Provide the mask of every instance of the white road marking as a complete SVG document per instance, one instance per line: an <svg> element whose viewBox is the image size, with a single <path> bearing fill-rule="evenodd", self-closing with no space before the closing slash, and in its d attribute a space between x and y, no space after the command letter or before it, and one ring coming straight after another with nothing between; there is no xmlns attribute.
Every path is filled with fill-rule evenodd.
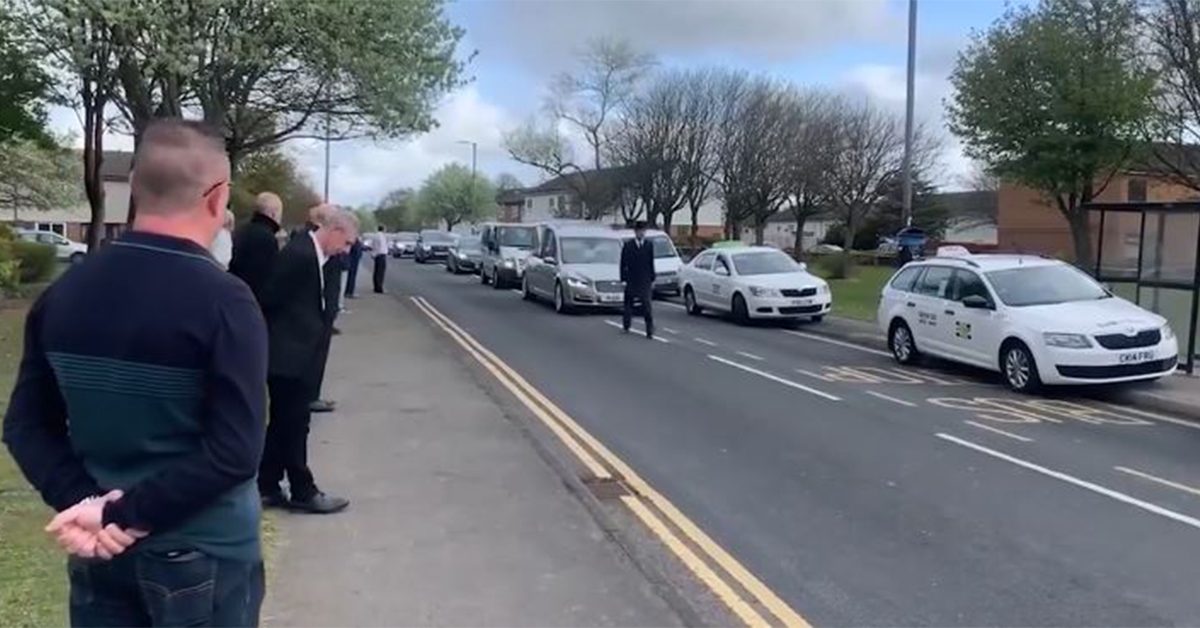
<svg viewBox="0 0 1200 628"><path fill-rule="evenodd" d="M1192 421L1170 417L1157 413L1142 410L1117 404L1102 402L1098 402L1115 410L1140 415L1152 419L1195 429L1200 429L1200 423Z"/></svg>
<svg viewBox="0 0 1200 628"><path fill-rule="evenodd" d="M1200 496L1200 488L1197 488L1155 476L1148 473L1125 467L1117 466L1114 469L1121 472L1132 475L1176 489L1198 496Z"/></svg>
<svg viewBox="0 0 1200 628"><path fill-rule="evenodd" d="M917 404L881 393L869 390L865 393L875 397L894 403L908 407L917 407ZM800 371L803 373L813 375L813 374Z"/></svg>
<svg viewBox="0 0 1200 628"><path fill-rule="evenodd" d="M520 289L510 289L510 292L523 295L523 291Z"/></svg>
<svg viewBox="0 0 1200 628"><path fill-rule="evenodd" d="M713 347L720 346L716 343L703 338L698 337L694 337L693 340L698 343Z"/></svg>
<svg viewBox="0 0 1200 628"><path fill-rule="evenodd" d="M663 327L662 330L673 335L677 335L680 333L676 330L671 328L665 327Z"/></svg>
<svg viewBox="0 0 1200 628"><path fill-rule="evenodd" d="M713 360L765 378L792 388L804 391L824 398L833 401L840 401L840 398L820 390L803 385L798 383L749 366L710 354L708 357Z"/></svg>
<svg viewBox="0 0 1200 628"><path fill-rule="evenodd" d="M686 309L686 307L680 304L668 301L658 301L657 303L667 306L674 307L680 309Z"/></svg>
<svg viewBox="0 0 1200 628"><path fill-rule="evenodd" d="M765 358L746 352L740 351L736 351L737 354L752 360L759 361L765 361Z"/></svg>
<svg viewBox="0 0 1200 628"><path fill-rule="evenodd" d="M885 351L874 349L856 344L829 338L814 334L785 329L781 330L785 333L804 338L857 350L863 352L886 357L893 357L890 353Z"/></svg>
<svg viewBox="0 0 1200 628"><path fill-rule="evenodd" d="M609 325L618 329L623 330L623 326L619 323L613 322L614 321L605 320L604 322ZM655 341L666 344L670 344L669 340L662 338L658 336L654 336L651 338ZM644 331L639 331L637 328L631 327L631 333L636 333L644 335Z"/></svg>
<svg viewBox="0 0 1200 628"><path fill-rule="evenodd" d="M1032 442L1033 439L1019 435L991 426L981 423L969 420L966 420L965 423L1003 436L1023 442Z"/></svg>
<svg viewBox="0 0 1200 628"><path fill-rule="evenodd" d="M937 437L945 440L1021 467L1127 504L1200 530L1200 520L1163 507L1061 472L1052 470L1024 460L945 433L936 433Z"/></svg>

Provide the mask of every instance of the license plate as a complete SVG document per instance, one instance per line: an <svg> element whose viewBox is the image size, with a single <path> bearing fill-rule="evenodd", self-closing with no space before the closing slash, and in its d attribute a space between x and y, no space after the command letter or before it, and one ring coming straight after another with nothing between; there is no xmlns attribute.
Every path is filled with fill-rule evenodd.
<svg viewBox="0 0 1200 628"><path fill-rule="evenodd" d="M605 303L610 303L619 302L623 299L622 295L610 294L601 294L601 301Z"/></svg>
<svg viewBox="0 0 1200 628"><path fill-rule="evenodd" d="M1119 364L1134 364L1149 361L1154 359L1155 355L1153 351L1140 351L1136 352L1126 353L1119 355Z"/></svg>
<svg viewBox="0 0 1200 628"><path fill-rule="evenodd" d="M804 306L812 304L812 299L795 299L790 303L794 306Z"/></svg>

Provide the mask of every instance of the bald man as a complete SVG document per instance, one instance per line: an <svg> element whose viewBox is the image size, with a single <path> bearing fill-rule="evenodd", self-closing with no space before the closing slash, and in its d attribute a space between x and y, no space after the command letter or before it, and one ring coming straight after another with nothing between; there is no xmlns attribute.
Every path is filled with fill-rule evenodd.
<svg viewBox="0 0 1200 628"><path fill-rule="evenodd" d="M58 514L47 528L69 553L70 623L76 626L257 625L264 585L259 536L260 504L254 481L263 445L268 351L267 333L260 309L247 285L222 270L208 251L224 220L229 194L230 167L220 134L197 122L169 119L150 123L137 150L130 186L139 211L130 231L62 276L33 305L26 324L24 356L3 429L4 440L25 475Z"/></svg>
<svg viewBox="0 0 1200 628"><path fill-rule="evenodd" d="M261 305L266 283L272 274L279 247L277 238L282 214L282 201L276 194L269 192L262 192L255 199L255 212L251 220L237 230L233 237L233 253L228 270L247 284Z"/></svg>
<svg viewBox="0 0 1200 628"><path fill-rule="evenodd" d="M319 490L308 465L307 440L311 418L311 404L317 398L332 331L332 318L326 310L330 305L326 298L327 260L344 252L358 235L357 220L351 212L328 208L318 229L291 239L280 253L266 291L263 307L270 335L270 362L268 376L270 399L270 419L258 482L263 504L269 507L283 507L299 512L325 514L341 511L349 504L348 500L326 494ZM283 494L281 483L286 476L291 495Z"/></svg>

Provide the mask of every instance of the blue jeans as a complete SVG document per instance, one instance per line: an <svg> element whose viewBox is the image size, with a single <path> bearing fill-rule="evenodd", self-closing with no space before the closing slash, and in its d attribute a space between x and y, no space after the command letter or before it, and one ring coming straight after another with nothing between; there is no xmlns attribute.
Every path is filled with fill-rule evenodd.
<svg viewBox="0 0 1200 628"><path fill-rule="evenodd" d="M265 588L263 563L218 559L194 550L184 549L168 552L147 550L129 553L108 561L71 558L68 562L70 589L70 625L80 627L125 626L210 626L257 627Z"/></svg>

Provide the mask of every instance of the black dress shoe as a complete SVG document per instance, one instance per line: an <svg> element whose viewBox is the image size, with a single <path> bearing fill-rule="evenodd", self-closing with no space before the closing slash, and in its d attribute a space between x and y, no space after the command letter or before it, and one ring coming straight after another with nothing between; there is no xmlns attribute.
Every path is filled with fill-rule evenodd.
<svg viewBox="0 0 1200 628"><path fill-rule="evenodd" d="M335 327L331 329L331 334L335 336L340 335L342 334L341 330Z"/></svg>
<svg viewBox="0 0 1200 628"><path fill-rule="evenodd" d="M292 510L303 513L312 514L330 514L339 512L348 507L349 503L348 499L328 495L322 492L318 492L307 500L291 500L289 506Z"/></svg>
<svg viewBox="0 0 1200 628"><path fill-rule="evenodd" d="M333 412L336 407L336 403L332 401L319 399L314 401L310 405L310 412L319 413L324 413Z"/></svg>
<svg viewBox="0 0 1200 628"><path fill-rule="evenodd" d="M281 492L277 493L265 494L261 495L261 503L263 508L274 509L281 509L289 507L289 499Z"/></svg>

